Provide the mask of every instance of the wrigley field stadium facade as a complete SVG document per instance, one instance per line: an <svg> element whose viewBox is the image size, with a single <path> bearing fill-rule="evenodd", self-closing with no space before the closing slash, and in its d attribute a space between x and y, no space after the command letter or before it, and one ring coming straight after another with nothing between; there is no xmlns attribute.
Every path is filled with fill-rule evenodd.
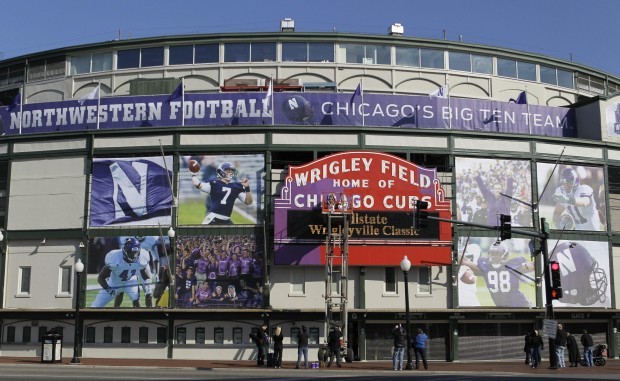
<svg viewBox="0 0 620 381"><path fill-rule="evenodd" d="M522 359L524 335L554 320L578 337L587 328L596 342L609 344L609 356L618 357L620 315L615 283L620 253L620 78L584 65L536 54L462 42L404 37L402 24L389 25L384 35L297 32L292 19L283 19L277 32L184 35L104 42L46 51L0 61L0 199L1 263L0 356L41 356L43 336L53 329L62 335L63 355L87 357L210 359L255 359L258 352L250 337L263 321L284 333L284 360L296 360L297 334L303 325L309 329L311 359L315 361L333 324L344 326L348 360L391 360L392 328L410 318L412 332L421 327L430 335L428 357L434 361ZM560 262L563 298L547 302L543 236L547 236L549 260ZM430 219L427 225L414 230L416 200L427 200ZM511 216L512 237L500 241L499 215ZM408 272L400 268L405 255L412 265Z"/></svg>

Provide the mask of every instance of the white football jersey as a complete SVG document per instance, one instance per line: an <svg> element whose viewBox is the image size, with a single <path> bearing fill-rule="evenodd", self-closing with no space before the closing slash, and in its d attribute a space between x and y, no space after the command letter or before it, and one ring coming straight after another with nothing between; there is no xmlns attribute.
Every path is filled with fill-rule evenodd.
<svg viewBox="0 0 620 381"><path fill-rule="evenodd" d="M577 206L573 204L565 203L560 203L565 209L565 213L566 213L573 217L575 224L575 230L586 230L601 231L601 226L600 219L597 210L592 188L588 185L580 184L572 196L568 196L575 198L590 198L590 203L586 206ZM562 187L557 187L555 194L565 195L564 194Z"/></svg>
<svg viewBox="0 0 620 381"><path fill-rule="evenodd" d="M109 278L108 283L111 287L115 288L133 284L137 284L140 270L145 269L150 273L148 270L149 262L149 255L147 251L143 249L140 250L140 254L138 258L135 262L129 263L124 260L122 249L118 249L109 252L106 256L105 263L111 270L111 274Z"/></svg>

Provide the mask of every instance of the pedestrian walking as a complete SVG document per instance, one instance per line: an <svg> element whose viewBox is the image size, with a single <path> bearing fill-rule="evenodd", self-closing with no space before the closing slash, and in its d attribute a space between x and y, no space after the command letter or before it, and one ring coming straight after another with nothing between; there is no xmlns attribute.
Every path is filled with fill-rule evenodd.
<svg viewBox="0 0 620 381"><path fill-rule="evenodd" d="M567 333L567 346L568 354L570 365L570 367L578 367L580 360L580 356L578 344L575 337L568 332Z"/></svg>
<svg viewBox="0 0 620 381"><path fill-rule="evenodd" d="M327 365L329 368L333 361L334 355L336 358L336 363L337 367L341 367L341 362L340 347L341 349L343 335L339 326L335 326L333 330L330 333L328 337L329 361Z"/></svg>
<svg viewBox="0 0 620 381"><path fill-rule="evenodd" d="M567 343L567 336L566 332L563 328L563 324L558 324L557 327L556 337L554 341L555 345L557 361L556 368L565 368L565 351Z"/></svg>
<svg viewBox="0 0 620 381"><path fill-rule="evenodd" d="M283 348L283 337L282 330L281 326L276 326L276 328L273 337L273 345L274 349L273 360L273 367L280 369L282 364Z"/></svg>
<svg viewBox="0 0 620 381"><path fill-rule="evenodd" d="M308 331L306 326L302 325L301 329L297 336L298 344L298 357L296 365L296 369L300 369L302 355L303 355L305 368L308 368Z"/></svg>
<svg viewBox="0 0 620 381"><path fill-rule="evenodd" d="M267 330L267 324L263 323L258 329L256 335L250 334L251 339L253 340L257 347L257 366L262 367L266 366L265 361L265 357L269 347L269 338L266 332Z"/></svg>
<svg viewBox="0 0 620 381"><path fill-rule="evenodd" d="M393 329L392 334L394 342L393 365L393 369L399 371L403 369L403 365L404 353L406 349L407 345L406 331L401 324L396 324L395 328Z"/></svg>
<svg viewBox="0 0 620 381"><path fill-rule="evenodd" d="M590 367L594 366L593 357L593 340L591 336L588 332L588 331L584 329L580 341L584 348L584 357L586 364L586 366Z"/></svg>
<svg viewBox="0 0 620 381"><path fill-rule="evenodd" d="M532 336L530 332L524 336L524 344L525 360L525 364L530 366L531 362L531 352L530 341Z"/></svg>
<svg viewBox="0 0 620 381"><path fill-rule="evenodd" d="M415 368L419 370L419 361L421 357L423 363L424 369L428 369L428 365L426 355L426 349L427 345L428 337L421 328L417 328L417 333L413 340L413 346L415 354Z"/></svg>
<svg viewBox="0 0 620 381"><path fill-rule="evenodd" d="M534 330L528 337L528 343L531 353L530 352L531 366L532 368L536 368L540 365L541 359L540 351L544 349L544 342L538 331Z"/></svg>

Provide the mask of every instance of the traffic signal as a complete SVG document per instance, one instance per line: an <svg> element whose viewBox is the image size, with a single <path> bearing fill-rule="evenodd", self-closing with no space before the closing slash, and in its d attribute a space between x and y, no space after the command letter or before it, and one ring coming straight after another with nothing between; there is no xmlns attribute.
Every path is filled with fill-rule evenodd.
<svg viewBox="0 0 620 381"><path fill-rule="evenodd" d="M549 263L551 279L551 298L556 300L562 298L563 294L561 283L561 279L560 264L556 261L550 261Z"/></svg>
<svg viewBox="0 0 620 381"><path fill-rule="evenodd" d="M502 215L504 214L500 215L500 240L507 240L511 239L511 216L509 215Z"/></svg>
<svg viewBox="0 0 620 381"><path fill-rule="evenodd" d="M414 226L415 230L419 230L421 228L426 228L428 225L428 217L429 213L426 209L428 208L429 203L425 201L417 200L415 202L416 209L415 213Z"/></svg>

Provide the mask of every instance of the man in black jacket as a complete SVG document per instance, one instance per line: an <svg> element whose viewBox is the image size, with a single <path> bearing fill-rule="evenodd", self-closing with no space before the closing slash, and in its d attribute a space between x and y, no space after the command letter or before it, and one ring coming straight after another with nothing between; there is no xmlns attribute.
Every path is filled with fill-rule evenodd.
<svg viewBox="0 0 620 381"><path fill-rule="evenodd" d="M557 327L556 337L554 341L556 352L557 357L556 368L565 368L565 350L567 343L567 333L563 328L563 324L558 324Z"/></svg>
<svg viewBox="0 0 620 381"><path fill-rule="evenodd" d="M327 365L329 368L331 365L335 354L336 357L336 363L337 367L341 367L341 357L340 352L341 344L341 340L343 337L341 330L339 326L335 326L333 330L329 334L328 339L329 357L329 361Z"/></svg>
<svg viewBox="0 0 620 381"><path fill-rule="evenodd" d="M393 329L392 334L394 341L393 367L394 370L403 370L403 365L404 353L406 349L407 341L406 335L406 331L401 324L396 324L395 328Z"/></svg>
<svg viewBox="0 0 620 381"><path fill-rule="evenodd" d="M588 332L588 331L584 329L581 338L581 342L584 348L584 358L587 366L591 367L594 366L593 359L593 340L591 336Z"/></svg>
<svg viewBox="0 0 620 381"><path fill-rule="evenodd" d="M265 367L265 355L269 347L269 338L266 333L268 328L267 324L263 323L258 329L256 335L250 333L250 337L257 347L257 367Z"/></svg>
<svg viewBox="0 0 620 381"><path fill-rule="evenodd" d="M305 368L308 368L308 333L306 325L302 325L301 330L298 334L297 338L298 342L298 357L296 366L295 370L300 368L302 354L304 357Z"/></svg>

